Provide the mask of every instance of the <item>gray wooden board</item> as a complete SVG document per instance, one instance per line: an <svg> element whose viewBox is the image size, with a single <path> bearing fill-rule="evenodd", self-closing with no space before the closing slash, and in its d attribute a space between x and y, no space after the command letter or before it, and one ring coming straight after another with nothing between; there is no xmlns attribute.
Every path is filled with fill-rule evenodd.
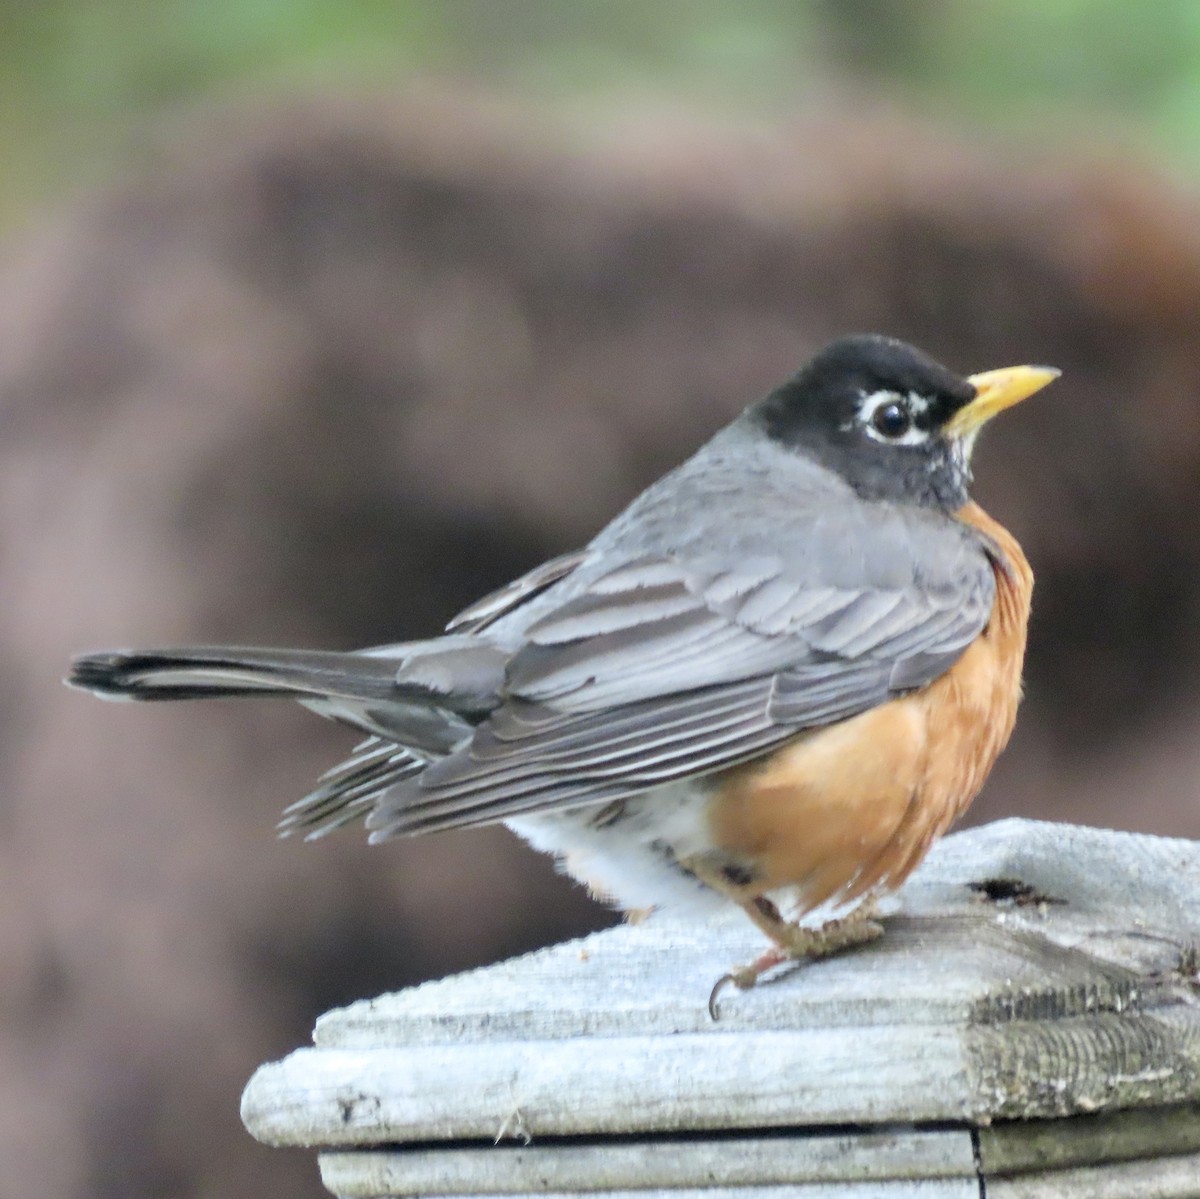
<svg viewBox="0 0 1200 1199"><path fill-rule="evenodd" d="M1200 845L1027 821L1007 821L945 839L901 894L885 938L863 950L790 970L752 991L726 993L715 1025L704 1004L715 977L760 951L758 935L739 912L704 926L657 918L330 1013L319 1020L313 1046L258 1070L243 1096L243 1119L267 1143L317 1147L329 1189L346 1196L479 1194L731 1195L947 1197L979 1194L971 1127L990 1196L1190 1195L1200 1137L1200 997L1195 950L1200 937ZM689 1153L670 1152L682 1132L724 1134L687 1140ZM1099 1178L1123 1178L1124 1190L1085 1190ZM958 1127L915 1130L914 1122Z"/></svg>
<svg viewBox="0 0 1200 1199"><path fill-rule="evenodd" d="M979 1199L979 1191L975 1182L935 1180L927 1182L890 1182L805 1184L780 1186L716 1187L650 1190L542 1192L538 1199L619 1199ZM470 1194L445 1196L438 1199L475 1199ZM344 1195L341 1199L354 1199L369 1192L358 1191ZM380 1194L379 1199L401 1199ZM1162 1199L1176 1199L1172 1194Z"/></svg>
<svg viewBox="0 0 1200 1199"><path fill-rule="evenodd" d="M669 1186L616 1191L606 1188L601 1177L585 1189L552 1192L534 1184L520 1191L503 1191L493 1183L481 1189L451 1193L438 1189L409 1190L374 1161L355 1163L339 1161L326 1168L325 1157L344 1158L344 1154L322 1155L322 1181L340 1199L406 1199L410 1196L428 1196L432 1199L465 1199L488 1194L537 1195L541 1199L564 1199L568 1196L601 1196L605 1199L654 1199L660 1197L718 1199L723 1196L762 1199L787 1196L797 1199L978 1199L982 1193L978 1179L889 1180L678 1188ZM1190 1156L1123 1164L1113 1167L1086 1168L985 1181L988 1199L1200 1199L1200 1157Z"/></svg>
<svg viewBox="0 0 1200 1199"><path fill-rule="evenodd" d="M243 1117L254 1135L270 1143L330 1147L440 1140L491 1140L517 1110L533 1135L666 1133L677 1130L922 1121L986 1122L1200 1100L1200 1006L1186 956L1200 936L1200 846L1186 842L1024 821L1007 821L947 838L904 890L885 938L864 950L799 967L752 991L726 993L718 1023L710 1022L704 1003L714 978L761 948L754 930L739 912L704 926L653 918L481 970L353 1005L320 1018L313 1047L259 1070L244 1094ZM992 902L966 884L1015 879L1031 890L1021 902Z"/></svg>
<svg viewBox="0 0 1200 1199"><path fill-rule="evenodd" d="M605 1190L653 1191L669 1187L700 1188L718 1183L726 1187L827 1183L883 1183L943 1179L970 1180L977 1196L976 1172L970 1134L965 1129L930 1132L913 1130L809 1137L743 1137L728 1139L543 1145L325 1153L320 1160L323 1183L334 1193L355 1198L382 1195L526 1194Z"/></svg>
<svg viewBox="0 0 1200 1199"><path fill-rule="evenodd" d="M1128 1110L1067 1120L1037 1120L1000 1122L977 1132L980 1166L987 1177L1042 1172L1105 1163L1200 1153L1200 1106L1160 1107Z"/></svg>
<svg viewBox="0 0 1200 1199"><path fill-rule="evenodd" d="M1185 1155L1154 1160L1023 1175L1011 1178L986 1181L986 1199L1200 1199L1200 1155Z"/></svg>
<svg viewBox="0 0 1200 1199"><path fill-rule="evenodd" d="M270 1075L271 1090L260 1090L245 1117L255 1135L269 1143L326 1146L438 1140L491 1140L518 1124L534 1137L781 1127L795 1124L802 1111L811 1123L886 1123L901 1119L927 1121L970 1114L961 1104L966 1085L962 1061L952 1030L856 1029L731 1034L728 1045L703 1035L561 1040L549 1047L529 1042L498 1042L485 1046L453 1045L418 1054L405 1049L327 1050L308 1058L290 1058Z"/></svg>
<svg viewBox="0 0 1200 1199"><path fill-rule="evenodd" d="M641 1191L710 1185L715 1179L726 1186L834 1183L894 1183L938 1179L969 1179L976 1195L980 1172L992 1190L1002 1181L1029 1195L1034 1181L1056 1194L1086 1194L1068 1189L1094 1177L1096 1164L1103 1164L1102 1177L1179 1178L1184 1161L1195 1163L1200 1152L1200 1107L1125 1111L1097 1117L1001 1123L979 1131L976 1150L969 1129L894 1129L888 1131L829 1133L793 1129L782 1135L600 1142L546 1141L513 1145L326 1152L319 1157L323 1181L333 1193L352 1199L383 1195L531 1194L622 1189Z"/></svg>

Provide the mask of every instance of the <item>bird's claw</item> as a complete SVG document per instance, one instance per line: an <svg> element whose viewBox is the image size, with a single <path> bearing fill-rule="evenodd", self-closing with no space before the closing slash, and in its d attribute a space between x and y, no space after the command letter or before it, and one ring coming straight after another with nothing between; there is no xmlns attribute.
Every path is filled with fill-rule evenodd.
<svg viewBox="0 0 1200 1199"><path fill-rule="evenodd" d="M756 964L737 968L720 977L714 985L710 993L707 1006L711 1020L715 1022L719 1019L717 1002L721 992L730 984L741 990L746 990L755 986L762 971L756 969Z"/></svg>
<svg viewBox="0 0 1200 1199"><path fill-rule="evenodd" d="M762 975L774 967L797 959L795 954L776 947L767 951L752 963L734 969L719 978L710 993L708 1004L709 1016L715 1023L718 1019L717 1001L721 992L731 984L739 990L748 990L755 986Z"/></svg>

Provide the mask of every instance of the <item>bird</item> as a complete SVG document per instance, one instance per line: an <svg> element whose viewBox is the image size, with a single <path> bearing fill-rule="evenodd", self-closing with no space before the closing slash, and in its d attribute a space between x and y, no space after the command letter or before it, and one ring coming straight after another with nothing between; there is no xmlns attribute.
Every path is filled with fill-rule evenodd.
<svg viewBox="0 0 1200 1199"><path fill-rule="evenodd" d="M895 892L977 794L1012 733L1019 701L1034 574L1016 538L969 497L972 455L979 432L995 415L1041 390L1060 373L1051 367L1019 366L960 376L911 345L877 334L854 334L832 342L633 501L582 548L554 558L463 610L438 637L348 652L222 647L104 651L76 658L66 682L105 698L143 701L278 695L366 734L366 741L285 812L279 830L315 838L362 818L373 842L502 822L603 900L630 913L662 909L696 920L734 903L766 937L766 950L718 979L708 1007L725 984L747 989L773 967L850 948L880 936L879 901Z"/></svg>

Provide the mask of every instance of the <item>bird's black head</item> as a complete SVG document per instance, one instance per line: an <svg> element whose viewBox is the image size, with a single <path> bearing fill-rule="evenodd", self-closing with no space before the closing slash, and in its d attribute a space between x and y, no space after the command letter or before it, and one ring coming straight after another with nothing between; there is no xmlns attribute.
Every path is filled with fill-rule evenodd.
<svg viewBox="0 0 1200 1199"><path fill-rule="evenodd" d="M958 376L909 344L876 335L853 335L831 343L786 383L748 411L748 418L758 422L771 439L836 471L865 498L890 500L954 511L966 503L972 450L978 429L997 412L1040 389L1059 373L1051 368L1018 367L966 377Z"/></svg>

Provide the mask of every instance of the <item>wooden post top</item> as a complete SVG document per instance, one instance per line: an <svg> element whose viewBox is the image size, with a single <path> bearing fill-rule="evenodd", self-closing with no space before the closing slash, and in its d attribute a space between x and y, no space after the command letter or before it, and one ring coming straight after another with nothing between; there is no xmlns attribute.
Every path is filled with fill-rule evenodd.
<svg viewBox="0 0 1200 1199"><path fill-rule="evenodd" d="M319 1019L312 1046L259 1069L245 1090L242 1111L248 1129L267 1144L318 1147L326 1183L337 1195L617 1194L755 1194L851 1195L843 1188L858 1178L865 1195L977 1196L983 1178L992 1197L1043 1192L1002 1189L1053 1175L1060 1195L1093 1195L1124 1171L1177 1170L1197 1188L1161 1192L1200 1195L1200 843L1009 819L944 839L904 889L881 941L839 957L801 965L749 992L725 991L715 1024L705 1005L715 979L762 949L756 932L739 911L708 925L653 918L473 972L351 1005Z"/></svg>

